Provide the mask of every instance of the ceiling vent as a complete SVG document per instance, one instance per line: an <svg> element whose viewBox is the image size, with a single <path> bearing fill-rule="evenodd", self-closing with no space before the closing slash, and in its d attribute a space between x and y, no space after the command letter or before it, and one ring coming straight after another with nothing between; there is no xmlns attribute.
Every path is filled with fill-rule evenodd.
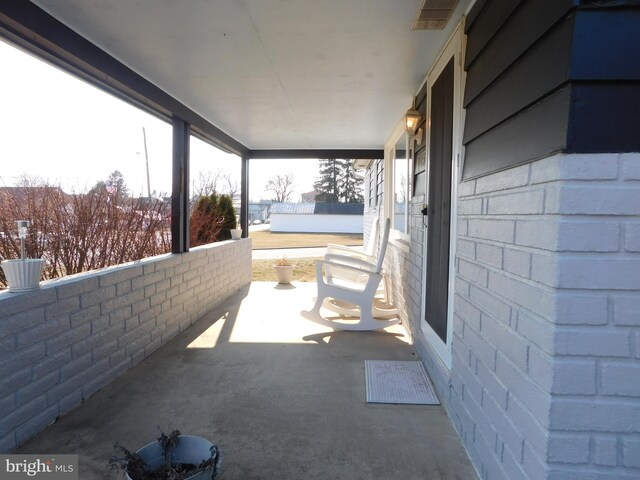
<svg viewBox="0 0 640 480"><path fill-rule="evenodd" d="M450 18L458 3L458 0L423 0L422 4L415 17L412 25L411 30L441 30L445 28Z"/></svg>

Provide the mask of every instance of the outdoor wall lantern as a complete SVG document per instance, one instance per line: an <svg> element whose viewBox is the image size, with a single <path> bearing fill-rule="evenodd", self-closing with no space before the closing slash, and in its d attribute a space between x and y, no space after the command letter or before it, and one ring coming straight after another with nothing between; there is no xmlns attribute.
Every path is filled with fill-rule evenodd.
<svg viewBox="0 0 640 480"><path fill-rule="evenodd" d="M418 145L422 144L423 136L423 128L418 128L421 118L421 114L416 110L414 105L407 111L404 117L405 127L406 132L409 136L410 140L415 140Z"/></svg>

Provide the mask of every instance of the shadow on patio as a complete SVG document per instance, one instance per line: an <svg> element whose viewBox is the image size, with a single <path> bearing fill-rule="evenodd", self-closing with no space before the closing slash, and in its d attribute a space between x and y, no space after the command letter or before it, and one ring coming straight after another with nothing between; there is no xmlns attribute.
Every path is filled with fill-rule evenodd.
<svg viewBox="0 0 640 480"><path fill-rule="evenodd" d="M122 478L122 473L110 473L106 465L115 440L134 450L156 438L160 429L167 431L178 427L183 433L207 437L223 450L222 479L471 479L477 477L442 406L372 405L365 402L364 359L408 360L417 358L407 335L401 327L393 327L384 332L334 332L301 318L298 311L311 306L315 283L298 283L292 288L278 288L272 283L253 283L249 289L240 292L213 312L18 449L17 453L79 453L81 480Z"/></svg>

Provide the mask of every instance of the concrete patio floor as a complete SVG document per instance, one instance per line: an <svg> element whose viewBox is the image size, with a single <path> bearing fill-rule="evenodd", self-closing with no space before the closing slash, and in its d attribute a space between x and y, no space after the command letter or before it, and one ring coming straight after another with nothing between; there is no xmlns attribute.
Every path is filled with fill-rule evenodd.
<svg viewBox="0 0 640 480"><path fill-rule="evenodd" d="M184 433L205 437L220 446L223 453L222 480L312 479L469 480L478 479L445 412L441 406L377 405L365 403L364 359L409 360L417 358L401 325L381 332L335 332L301 318L298 311L311 307L316 283L297 283L289 288L255 281L249 289L240 293L25 444L16 453L76 453L80 455L80 480L123 478L122 472L109 472L106 464L115 440L134 450L157 438L160 430L180 429Z"/></svg>

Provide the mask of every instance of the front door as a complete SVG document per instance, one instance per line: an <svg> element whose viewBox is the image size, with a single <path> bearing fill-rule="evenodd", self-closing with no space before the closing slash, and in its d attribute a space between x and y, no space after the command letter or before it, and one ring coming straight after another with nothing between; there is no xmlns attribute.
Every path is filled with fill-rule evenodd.
<svg viewBox="0 0 640 480"><path fill-rule="evenodd" d="M445 345L447 341L447 325L450 250L451 212L451 188L453 156L454 70L454 58L451 59L433 84L429 93L431 97L431 114L429 156L427 246L425 308L425 320Z"/></svg>

